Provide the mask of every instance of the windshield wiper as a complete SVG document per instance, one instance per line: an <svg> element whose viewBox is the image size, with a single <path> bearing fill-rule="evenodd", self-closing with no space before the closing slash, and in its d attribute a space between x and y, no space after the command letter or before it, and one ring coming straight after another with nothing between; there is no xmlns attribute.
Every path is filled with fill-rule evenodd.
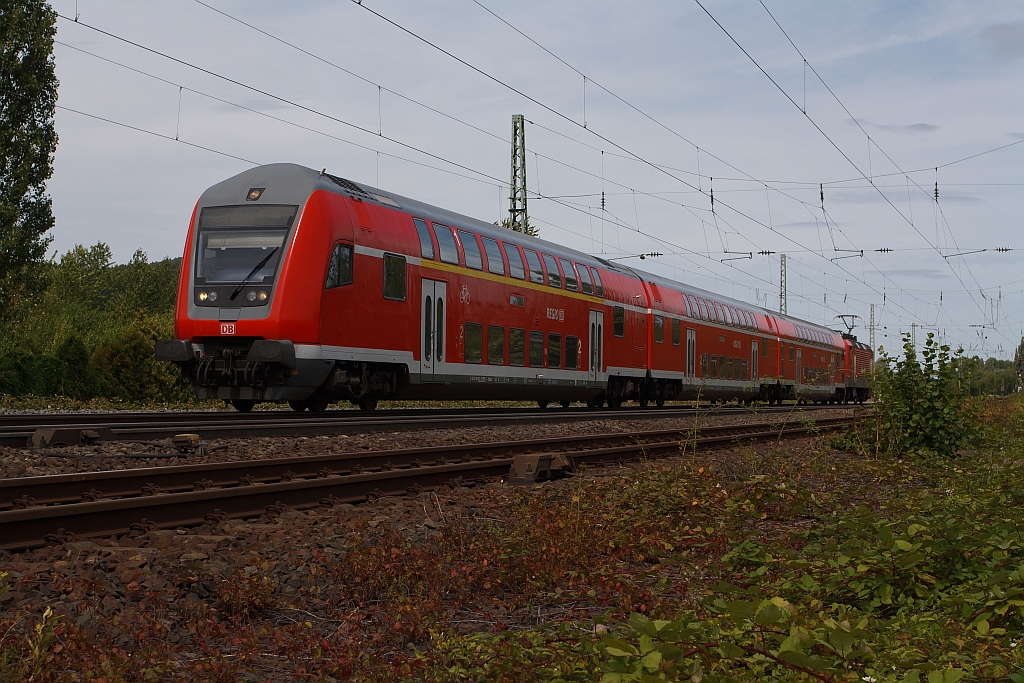
<svg viewBox="0 0 1024 683"><path fill-rule="evenodd" d="M280 247L275 246L249 273L239 284L229 297L229 300L233 301L242 290L245 285L269 260Z"/></svg>

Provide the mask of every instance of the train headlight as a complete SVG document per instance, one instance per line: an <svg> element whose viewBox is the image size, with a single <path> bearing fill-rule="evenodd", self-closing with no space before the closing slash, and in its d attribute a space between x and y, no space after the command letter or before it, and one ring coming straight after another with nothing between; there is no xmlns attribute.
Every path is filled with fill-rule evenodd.
<svg viewBox="0 0 1024 683"><path fill-rule="evenodd" d="M246 294L247 298L250 302L254 302L256 300L257 296L257 295L256 291L250 291Z"/></svg>
<svg viewBox="0 0 1024 683"><path fill-rule="evenodd" d="M217 291L211 291L209 294L209 300L212 302L217 300Z"/></svg>
<svg viewBox="0 0 1024 683"><path fill-rule="evenodd" d="M199 292L198 297L199 301L206 301L209 295L205 292Z"/></svg>
<svg viewBox="0 0 1024 683"><path fill-rule="evenodd" d="M258 296L260 301L266 301L268 297L268 295L266 291L260 291Z"/></svg>

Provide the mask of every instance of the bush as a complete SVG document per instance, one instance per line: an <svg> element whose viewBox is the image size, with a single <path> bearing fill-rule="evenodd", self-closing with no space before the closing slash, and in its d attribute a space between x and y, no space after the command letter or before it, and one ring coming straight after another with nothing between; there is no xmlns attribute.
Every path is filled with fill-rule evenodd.
<svg viewBox="0 0 1024 683"><path fill-rule="evenodd" d="M903 336L904 358L890 357L882 349L873 386L879 450L894 454L929 453L952 457L975 433L979 410L969 397L970 376L963 376L965 365L962 349L952 356L948 345L940 345L929 332L920 360L908 334Z"/></svg>

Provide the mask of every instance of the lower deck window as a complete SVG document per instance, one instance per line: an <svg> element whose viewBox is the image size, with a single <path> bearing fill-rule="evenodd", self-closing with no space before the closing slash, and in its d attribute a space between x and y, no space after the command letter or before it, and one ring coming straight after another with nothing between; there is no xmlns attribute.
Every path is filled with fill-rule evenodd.
<svg viewBox="0 0 1024 683"><path fill-rule="evenodd" d="M561 367L561 335L556 333L548 333L548 368L557 368Z"/></svg>
<svg viewBox="0 0 1024 683"><path fill-rule="evenodd" d="M681 325L680 320L676 319L671 320L671 325L672 345L680 345L681 341Z"/></svg>
<svg viewBox="0 0 1024 683"><path fill-rule="evenodd" d="M512 328L509 333L509 364L513 366L523 366L525 362L525 331L521 329Z"/></svg>
<svg viewBox="0 0 1024 683"><path fill-rule="evenodd" d="M624 308L616 305L613 309L613 334L617 337L624 337Z"/></svg>
<svg viewBox="0 0 1024 683"><path fill-rule="evenodd" d="M567 336L565 342L565 365L566 369L578 369L578 360L580 347L580 343L578 338L574 336Z"/></svg>
<svg viewBox="0 0 1024 683"><path fill-rule="evenodd" d="M741 372L742 376L741 379L745 382L748 378L748 361L744 358L741 362Z"/></svg>
<svg viewBox="0 0 1024 683"><path fill-rule="evenodd" d="M734 379L733 372L733 368L734 364L733 362L733 358L729 357L731 358L726 359L725 366L725 379L731 380Z"/></svg>
<svg viewBox="0 0 1024 683"><path fill-rule="evenodd" d="M663 343L664 335L664 318L659 315L654 315L654 339L655 343Z"/></svg>
<svg viewBox="0 0 1024 683"><path fill-rule="evenodd" d="M529 363L530 367L543 367L544 363L544 333L540 331L531 331L529 345Z"/></svg>
<svg viewBox="0 0 1024 683"><path fill-rule="evenodd" d="M709 354L701 354L701 376L705 377L709 376Z"/></svg>
<svg viewBox="0 0 1024 683"><path fill-rule="evenodd" d="M714 378L718 378L718 355L711 355L710 377Z"/></svg>
<svg viewBox="0 0 1024 683"><path fill-rule="evenodd" d="M504 328L500 326L489 325L487 333L488 364L495 365L504 365Z"/></svg>
<svg viewBox="0 0 1024 683"><path fill-rule="evenodd" d="M482 325L479 323L466 322L464 329L464 359L466 363L482 363L482 358L483 338Z"/></svg>
<svg viewBox="0 0 1024 683"><path fill-rule="evenodd" d="M404 301L406 298L406 261L405 257L392 254L384 254L383 260L384 266L384 279L383 292L384 298L394 300Z"/></svg>

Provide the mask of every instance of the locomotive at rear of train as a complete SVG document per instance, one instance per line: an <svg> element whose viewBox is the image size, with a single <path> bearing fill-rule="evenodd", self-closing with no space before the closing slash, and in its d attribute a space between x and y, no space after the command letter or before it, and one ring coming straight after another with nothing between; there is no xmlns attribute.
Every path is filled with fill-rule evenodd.
<svg viewBox="0 0 1024 683"><path fill-rule="evenodd" d="M250 170L210 187L196 204L187 236L177 297L174 339L157 342L157 358L177 363L200 399L225 399L244 412L260 402L287 402L296 410L322 411L332 401L350 401L369 411L382 399L529 400L617 407L629 399L645 404L675 399L770 401L798 398L820 402L865 400L873 361L870 349L828 329L387 192L294 164L273 164Z"/></svg>

